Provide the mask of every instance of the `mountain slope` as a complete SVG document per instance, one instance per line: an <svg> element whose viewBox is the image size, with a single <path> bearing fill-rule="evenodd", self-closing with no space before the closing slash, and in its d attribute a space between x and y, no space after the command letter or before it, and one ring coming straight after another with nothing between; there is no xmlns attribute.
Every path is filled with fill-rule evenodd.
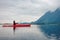
<svg viewBox="0 0 60 40"><path fill-rule="evenodd" d="M59 8L57 9L53 12L49 11L46 13L44 14L46 15L44 15L36 21L34 23L38 24L43 23L60 23L60 9Z"/></svg>

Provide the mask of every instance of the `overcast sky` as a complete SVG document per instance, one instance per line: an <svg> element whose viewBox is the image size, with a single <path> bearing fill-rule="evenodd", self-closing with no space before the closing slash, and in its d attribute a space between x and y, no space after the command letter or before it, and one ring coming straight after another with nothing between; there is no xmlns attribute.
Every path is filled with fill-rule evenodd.
<svg viewBox="0 0 60 40"><path fill-rule="evenodd" d="M60 5L60 0L0 0L0 22L9 22L13 20L24 22L22 21L26 22L24 21L30 21L28 22L33 21L34 21L41 17L43 14L44 16L44 13L50 10L52 10L52 11L59 7L60 7L59 3Z"/></svg>

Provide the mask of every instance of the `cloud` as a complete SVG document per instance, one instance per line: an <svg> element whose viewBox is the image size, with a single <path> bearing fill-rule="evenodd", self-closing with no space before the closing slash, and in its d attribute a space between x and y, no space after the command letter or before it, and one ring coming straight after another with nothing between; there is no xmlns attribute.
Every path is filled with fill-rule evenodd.
<svg viewBox="0 0 60 40"><path fill-rule="evenodd" d="M23 16L24 15L24 17L23 18L27 18L29 16L31 20L31 18L33 17L35 21L37 16L37 19L42 16L44 13L47 12L48 10L55 10L56 8L60 7L59 4L60 4L60 0L0 0L0 20L10 20L11 19L11 20L14 20L15 19L15 20L19 20L22 19L21 16ZM27 16L25 17L25 16ZM19 17L18 17L19 16ZM31 16L32 16L32 17ZM33 16L34 16L34 17Z"/></svg>

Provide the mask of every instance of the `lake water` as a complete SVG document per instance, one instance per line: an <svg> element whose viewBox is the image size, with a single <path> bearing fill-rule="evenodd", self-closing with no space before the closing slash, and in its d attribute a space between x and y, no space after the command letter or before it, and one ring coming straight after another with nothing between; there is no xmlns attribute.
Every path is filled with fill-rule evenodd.
<svg viewBox="0 0 60 40"><path fill-rule="evenodd" d="M0 27L0 40L60 40L60 25L56 24L53 24L49 25L31 25L31 27L18 28L17 27L14 35L13 28L11 27L7 27L3 28L1 24Z"/></svg>

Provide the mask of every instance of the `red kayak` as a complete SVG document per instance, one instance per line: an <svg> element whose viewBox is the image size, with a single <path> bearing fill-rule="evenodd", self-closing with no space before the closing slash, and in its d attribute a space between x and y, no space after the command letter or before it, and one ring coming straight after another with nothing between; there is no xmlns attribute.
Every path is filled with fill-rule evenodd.
<svg viewBox="0 0 60 40"><path fill-rule="evenodd" d="M30 27L32 25L30 24L19 24L14 22L16 21L13 21L13 24L6 23L2 25L4 26L2 27L13 27L13 30L15 34L16 27Z"/></svg>
<svg viewBox="0 0 60 40"><path fill-rule="evenodd" d="M14 22L16 21L13 21L13 24L6 24L8 23L3 24L3 27L30 27L32 25L30 24L19 24Z"/></svg>
<svg viewBox="0 0 60 40"><path fill-rule="evenodd" d="M14 27L12 26L19 27L30 27L32 25L28 24L19 24L13 25L7 24L3 24L3 27Z"/></svg>

